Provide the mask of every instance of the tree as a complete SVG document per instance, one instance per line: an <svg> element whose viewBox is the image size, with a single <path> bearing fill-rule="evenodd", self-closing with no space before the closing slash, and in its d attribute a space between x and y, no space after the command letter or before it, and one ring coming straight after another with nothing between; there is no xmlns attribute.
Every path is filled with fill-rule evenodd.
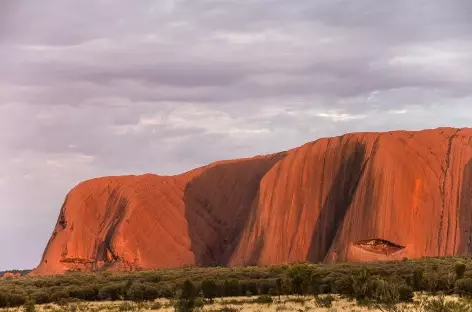
<svg viewBox="0 0 472 312"><path fill-rule="evenodd" d="M157 298L159 294L158 289L153 286L152 284L147 284L144 283L140 284L132 284L130 288L128 289L127 294L128 298L133 301L138 302L148 300L153 300Z"/></svg>
<svg viewBox="0 0 472 312"><path fill-rule="evenodd" d="M320 275L316 272L313 272L310 278L310 293L314 295L316 295L320 294L320 288L322 280Z"/></svg>
<svg viewBox="0 0 472 312"><path fill-rule="evenodd" d="M308 293L310 286L311 277L312 271L306 264L302 264L300 265L296 265L289 270L288 274L291 279L291 290L293 294L302 295Z"/></svg>
<svg viewBox="0 0 472 312"><path fill-rule="evenodd" d="M294 276L291 281L292 289L292 293L297 295L301 295L304 293L303 290L303 286L304 280L302 276L298 274Z"/></svg>
<svg viewBox="0 0 472 312"><path fill-rule="evenodd" d="M228 279L230 280L225 280L223 286L223 292L224 296L228 297L232 297L239 296L240 294L240 285L238 280L234 279Z"/></svg>
<svg viewBox="0 0 472 312"><path fill-rule="evenodd" d="M183 284L181 290L180 298L183 299L190 299L195 298L196 294L196 289L192 281L187 279Z"/></svg>
<svg viewBox="0 0 472 312"><path fill-rule="evenodd" d="M27 312L32 312L36 311L35 306L35 302L31 299L29 299L25 302L24 307L24 311Z"/></svg>
<svg viewBox="0 0 472 312"><path fill-rule="evenodd" d="M470 278L464 278L457 280L455 283L455 293L461 296L471 296L472 294L472 279Z"/></svg>
<svg viewBox="0 0 472 312"><path fill-rule="evenodd" d="M458 262L455 264L455 268L456 278L459 279L463 278L466 270L466 266L465 264L461 262Z"/></svg>
<svg viewBox="0 0 472 312"><path fill-rule="evenodd" d="M100 288L98 294L98 298L101 300L110 300L112 301L121 300L123 296L124 290L125 285L117 284L106 284Z"/></svg>
<svg viewBox="0 0 472 312"><path fill-rule="evenodd" d="M412 284L413 288L415 291L419 291L422 290L422 286L424 278L423 268L419 268L417 269L415 269L413 273Z"/></svg>
<svg viewBox="0 0 472 312"><path fill-rule="evenodd" d="M197 300L197 294L196 289L194 285L191 280L186 280L182 285L177 298L173 303L174 310L177 312L190 312L201 309L203 306L202 300Z"/></svg>
<svg viewBox="0 0 472 312"><path fill-rule="evenodd" d="M372 296L372 302L379 310L384 311L390 311L395 312L404 311L408 311L407 307L399 304L406 302L410 302L413 298L413 290L409 287L405 285L390 281L381 279L374 281L374 290Z"/></svg>
<svg viewBox="0 0 472 312"><path fill-rule="evenodd" d="M352 287L354 295L355 296L357 300L363 300L371 296L372 288L372 283L370 279L370 273L366 270L362 270L359 275L352 278Z"/></svg>
<svg viewBox="0 0 472 312"><path fill-rule="evenodd" d="M209 300L211 302L209 303L213 303L213 299L217 296L217 293L218 289L215 280L211 279L206 279L202 281L201 287L203 294L204 298Z"/></svg>
<svg viewBox="0 0 472 312"><path fill-rule="evenodd" d="M279 298L279 302L280 300L280 299L282 292L283 283L281 278L277 278L276 281L276 286L277 294Z"/></svg>
<svg viewBox="0 0 472 312"><path fill-rule="evenodd" d="M41 291L37 291L39 292L33 292L31 296L35 303L40 304L50 303L50 298L48 293Z"/></svg>

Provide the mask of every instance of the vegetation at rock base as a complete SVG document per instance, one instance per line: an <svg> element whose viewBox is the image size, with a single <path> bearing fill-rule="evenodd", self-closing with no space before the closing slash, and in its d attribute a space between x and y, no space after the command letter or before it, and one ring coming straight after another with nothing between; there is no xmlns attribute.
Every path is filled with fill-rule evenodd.
<svg viewBox="0 0 472 312"><path fill-rule="evenodd" d="M440 296L451 295L472 298L472 260L467 257L444 257L385 262L324 264L297 263L286 265L232 268L216 267L209 268L187 267L172 269L159 269L151 271L80 273L74 272L56 276L8 278L0 280L0 307L13 307L24 306L24 310L33 311L32 302L39 304L47 304L52 303L62 305L78 302L114 301L145 302L160 298L170 298L176 311L194 311L220 297L253 297L252 302L260 304L270 304L288 295L297 296L302 299L308 295L315 299L316 305L320 307L330 307L336 295L354 300L360 304L372 305L387 312L401 303L411 303L415 292L419 292L436 295L436 301L429 301L423 308L433 309L437 308L441 311L450 311L454 303L443 302ZM449 307L441 310L441 305Z"/></svg>
<svg viewBox="0 0 472 312"><path fill-rule="evenodd" d="M17 274L18 274L23 276L28 274L32 271L30 270L8 270L6 271L0 271L0 278L4 276L6 273Z"/></svg>

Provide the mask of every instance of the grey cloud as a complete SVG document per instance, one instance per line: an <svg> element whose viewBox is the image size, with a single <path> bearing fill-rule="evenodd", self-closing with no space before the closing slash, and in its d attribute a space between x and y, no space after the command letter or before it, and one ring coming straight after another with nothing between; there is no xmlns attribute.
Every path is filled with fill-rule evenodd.
<svg viewBox="0 0 472 312"><path fill-rule="evenodd" d="M335 1L317 1L307 15L314 20L322 21L327 24L345 27L354 27L367 33L376 35L376 39L394 41L403 40L409 41L413 40L421 42L456 37L470 36L472 28L469 17L472 13L472 4L466 1L456 0L446 2L434 1L412 1L404 0L385 3L381 6L373 0L364 0L352 2L337 0ZM341 4L344 9L338 9Z"/></svg>
<svg viewBox="0 0 472 312"><path fill-rule="evenodd" d="M438 1L391 1L387 3L373 0L346 1L218 0L149 0L137 1L85 0L80 2L69 0L24 1L0 0L0 162L8 165L0 167L0 213L7 217L0 220L0 244L7 257L0 259L0 269L35 266L54 224L65 193L79 181L101 175L144 173L175 174L216 160L282 151L322 137L357 131L377 131L445 126L466 126L472 124L472 85L471 4L468 0Z"/></svg>

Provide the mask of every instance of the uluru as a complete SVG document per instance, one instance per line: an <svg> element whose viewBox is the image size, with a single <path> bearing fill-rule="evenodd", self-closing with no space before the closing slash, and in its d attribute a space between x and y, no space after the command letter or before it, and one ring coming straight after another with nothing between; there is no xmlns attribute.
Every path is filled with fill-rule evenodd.
<svg viewBox="0 0 472 312"><path fill-rule="evenodd" d="M218 162L175 176L146 175L101 177L80 183L68 193L61 208L57 222L39 265L32 273L37 275L60 274L66 271L123 270L179 267L188 265L207 266L235 266L278 264L300 261L329 262L385 260L466 254L472 252L472 129L439 128L425 131L397 131L381 133L356 133L317 140L294 149L266 156Z"/></svg>

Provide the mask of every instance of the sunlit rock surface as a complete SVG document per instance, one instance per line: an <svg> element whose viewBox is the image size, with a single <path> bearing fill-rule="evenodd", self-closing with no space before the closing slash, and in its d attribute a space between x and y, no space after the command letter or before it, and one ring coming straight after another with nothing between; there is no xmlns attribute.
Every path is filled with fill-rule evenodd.
<svg viewBox="0 0 472 312"><path fill-rule="evenodd" d="M174 267L188 265L247 265L284 263L298 261L322 262L383 260L472 253L472 129L441 128L416 132L358 133L318 140L287 152L254 158L219 162L176 176L159 176L155 175L104 177L83 182L70 191L63 205L55 228L39 265L32 274L57 274L69 270L130 270L138 268Z"/></svg>

